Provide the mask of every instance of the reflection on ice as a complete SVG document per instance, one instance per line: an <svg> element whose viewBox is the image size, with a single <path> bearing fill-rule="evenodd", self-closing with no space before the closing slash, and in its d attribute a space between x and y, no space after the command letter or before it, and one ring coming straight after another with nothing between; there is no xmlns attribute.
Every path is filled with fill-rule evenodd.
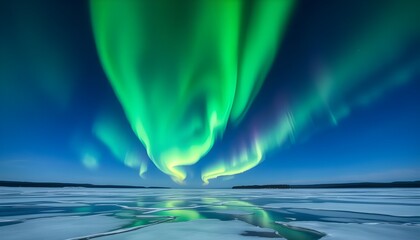
<svg viewBox="0 0 420 240"><path fill-rule="evenodd" d="M420 189L362 189L262 190L181 190L159 189L106 189L0 188L0 235L2 239L100 239L249 239L285 239L294 240L339 239L413 239L420 234Z"/></svg>
<svg viewBox="0 0 420 240"><path fill-rule="evenodd" d="M222 221L214 219L202 219L187 222L169 223L165 223L141 229L141 230L102 238L105 240L119 240L156 239L166 239L203 240L226 239L232 240L241 239L246 239L250 240L259 239L258 234L263 235L269 233L276 235L273 230L260 228L254 226L237 220L229 221ZM252 236L246 235L248 231L256 234ZM280 238L278 234L276 238Z"/></svg>

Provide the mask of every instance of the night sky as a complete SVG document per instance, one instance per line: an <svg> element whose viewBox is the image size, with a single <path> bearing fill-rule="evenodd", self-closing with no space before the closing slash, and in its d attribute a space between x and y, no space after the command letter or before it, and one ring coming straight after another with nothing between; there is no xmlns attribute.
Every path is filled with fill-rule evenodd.
<svg viewBox="0 0 420 240"><path fill-rule="evenodd" d="M221 0L197 1L190 0L126 1L99 0L85 1L36 1L6 0L0 3L0 180L110 184L183 187L225 187L250 184L315 183L414 180L420 179L420 2L415 0L321 1L268 0L248 1Z"/></svg>

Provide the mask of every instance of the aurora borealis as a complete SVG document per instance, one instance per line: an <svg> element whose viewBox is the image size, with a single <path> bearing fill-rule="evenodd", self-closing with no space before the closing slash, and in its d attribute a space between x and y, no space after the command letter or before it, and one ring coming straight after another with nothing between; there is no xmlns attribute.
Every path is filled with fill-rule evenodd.
<svg viewBox="0 0 420 240"><path fill-rule="evenodd" d="M178 185L189 186L270 183L298 181L324 181L318 176L333 172L329 181L341 181L340 175L353 176L364 172L367 180L398 169L406 173L395 176L405 177L416 176L420 173L419 118L418 95L420 70L420 28L419 3L415 1L366 1L354 2L279 0L227 0L133 1L92 0L70 3L17 1L5 1L0 4L2 38L0 42L0 111L1 117L0 178L43 179L35 173L42 168L52 172L50 180L64 176L72 181L87 181ZM330 154L320 149L339 149L343 145L353 146ZM73 169L71 176L59 169ZM302 180L295 180L303 172L308 173ZM392 176L378 179L395 180ZM330 134L332 138L320 141ZM300 160L294 162L294 153Z"/></svg>
<svg viewBox="0 0 420 240"><path fill-rule="evenodd" d="M339 120L350 114L352 108L362 105L369 105L377 98L381 97L388 89L401 84L412 79L419 74L420 64L420 59L409 59L404 67L395 67L391 64L401 56L401 47L411 44L412 39L418 40L420 29L416 23L420 19L417 15L417 9L402 3L392 2L385 5L372 16L373 23L355 31L352 41L344 44L346 50L343 54L339 53L329 61L320 61L317 71L313 78L314 86L310 89L305 89L304 95L299 99L295 99L273 111L279 112L274 123L267 128L267 126L256 126L258 132L257 136L253 136L249 147L240 150L238 154L226 160L211 166L203 172L202 178L204 182L216 177L241 173L254 167L262 160L264 152L272 149L281 147L288 141L294 142L305 128L318 118L325 122L337 125ZM388 67L386 76L381 76L382 80L377 82L374 87L364 87L374 80L368 76L373 76L384 67ZM398 12L398 21L389 18L394 12ZM316 125L312 123L311 129L316 129ZM393 26L392 32L388 26ZM369 32L376 27L375 32Z"/></svg>
<svg viewBox="0 0 420 240"><path fill-rule="evenodd" d="M91 1L92 23L98 50L103 66L133 130L145 147L150 158L159 169L180 183L187 177L183 166L196 164L211 148L217 137L221 137L228 121L237 122L246 111L259 89L272 62L279 38L290 11L292 1L256 1L247 3L240 1L189 1L183 6L175 2L161 1ZM150 14L159 11L162 15ZM124 17L117 17L123 13Z"/></svg>

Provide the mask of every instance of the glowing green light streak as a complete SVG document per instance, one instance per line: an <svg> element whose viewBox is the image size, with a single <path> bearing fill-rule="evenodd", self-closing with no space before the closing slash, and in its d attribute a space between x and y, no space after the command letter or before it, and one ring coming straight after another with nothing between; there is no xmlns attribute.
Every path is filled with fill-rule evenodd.
<svg viewBox="0 0 420 240"><path fill-rule="evenodd" d="M149 156L158 168L178 183L182 183L187 176L183 166L194 164L211 149L216 138L221 136L229 120L239 121L257 93L274 58L278 42L291 8L292 0L275 1L271 0L248 1L232 0L212 0L184 1L182 5L175 1L158 0L154 1L135 1L91 0L92 24L97 48L101 62L111 84L121 104L133 130L145 147Z"/></svg>
<svg viewBox="0 0 420 240"><path fill-rule="evenodd" d="M270 68L276 54L279 41L282 37L294 3L293 0L270 0L266 1L259 1L253 7L253 13L248 20L249 27L243 36L241 49L240 47L239 70L238 72L240 81L238 81L236 90L235 101L232 110L231 117L233 120L240 119L246 111L245 110L249 107L251 102L258 92ZM274 27L272 23L282 23Z"/></svg>
<svg viewBox="0 0 420 240"><path fill-rule="evenodd" d="M353 34L353 39L346 44L340 54L322 69L322 73L315 76L318 87L305 89L304 97L294 101L287 110L281 109L277 123L266 129L260 129L260 133L256 138L251 140L251 146L259 146L241 149L240 153L228 160L220 161L205 168L202 173L202 179L205 185L210 180L218 177L241 173L256 166L266 152L283 146L287 143L293 143L296 136L311 128L320 128L311 124L313 119L320 119L324 121L323 116L327 115L329 124L337 125L338 121L350 114L351 109L370 104L390 90L413 79L415 75L419 73L420 65L420 57L416 58L404 66L393 69L386 69L389 64L398 62L399 58L409 47L411 41L419 40L420 30L417 23L420 19L417 11L418 7L414 6L409 2L390 2L374 16L369 24L364 25L358 34ZM379 80L372 77L380 71L385 71L389 72L388 76Z"/></svg>
<svg viewBox="0 0 420 240"><path fill-rule="evenodd" d="M213 167L209 169L202 175L202 179L204 184L208 184L210 179L216 178L220 176L226 176L238 174L243 172L258 165L262 159L262 154L260 146L256 144L252 152L251 150L252 155L246 154L239 156L239 158L232 160L231 164L227 165L223 160L217 165L213 165Z"/></svg>
<svg viewBox="0 0 420 240"><path fill-rule="evenodd" d="M96 120L93 127L93 132L96 137L108 148L114 157L122 162L127 166L131 168L139 168L139 175L143 178L147 170L147 162L141 158L139 153L135 149L134 145L127 134L121 127L121 123L115 119L110 116L104 115L99 115Z"/></svg>

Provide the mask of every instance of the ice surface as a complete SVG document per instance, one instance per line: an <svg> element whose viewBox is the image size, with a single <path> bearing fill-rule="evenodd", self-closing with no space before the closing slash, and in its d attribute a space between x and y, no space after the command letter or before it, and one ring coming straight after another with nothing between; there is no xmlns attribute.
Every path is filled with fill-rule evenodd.
<svg viewBox="0 0 420 240"><path fill-rule="evenodd" d="M0 188L0 240L40 239L45 240L96 237L96 239L258 239L277 238L281 236L290 240L346 239L419 239L420 233L420 189L260 189L193 189L189 190L175 189L94 189L72 188Z"/></svg>
<svg viewBox="0 0 420 240"><path fill-rule="evenodd" d="M420 212L420 205L412 205L390 204L380 204L368 203L363 204L361 203L337 202L331 203L333 202L316 202L314 203L274 203L266 204L265 207L270 208L302 208L309 209L328 210L343 211L360 212L367 213L388 215L399 216L418 216Z"/></svg>
<svg viewBox="0 0 420 240"><path fill-rule="evenodd" d="M373 240L378 239L385 240L408 239L419 239L420 233L420 228L417 226L413 226L390 224L381 224L377 223L373 224L364 224L342 223L320 222L301 222L297 223L294 223L293 226L302 227L312 229L316 229L323 232L327 234L322 240L347 240L351 239L364 240Z"/></svg>
<svg viewBox="0 0 420 240"><path fill-rule="evenodd" d="M102 216L85 216L81 217L77 216L44 218L26 221L22 223L4 226L0 228L0 235L2 240L32 240L36 239L49 240L67 239L84 235L88 235L100 232L107 231L118 228L127 223L127 220L118 219L107 216Z"/></svg>
<svg viewBox="0 0 420 240"><path fill-rule="evenodd" d="M211 212L224 214L239 215L247 215L252 214L252 211L235 210L216 210Z"/></svg>
<svg viewBox="0 0 420 240"><path fill-rule="evenodd" d="M258 236L248 236L251 235L265 235L270 232L271 236L275 235L274 230L261 228L236 220L230 221L222 221L214 219L201 219L193 221L176 223L163 223L138 230L130 232L99 238L101 240L136 240L140 239L151 240L157 240L161 239L163 240L172 239L195 240L209 240L222 239L237 240L235 239L244 240L252 240L256 239L261 240L262 238ZM282 239L278 235L277 239Z"/></svg>

